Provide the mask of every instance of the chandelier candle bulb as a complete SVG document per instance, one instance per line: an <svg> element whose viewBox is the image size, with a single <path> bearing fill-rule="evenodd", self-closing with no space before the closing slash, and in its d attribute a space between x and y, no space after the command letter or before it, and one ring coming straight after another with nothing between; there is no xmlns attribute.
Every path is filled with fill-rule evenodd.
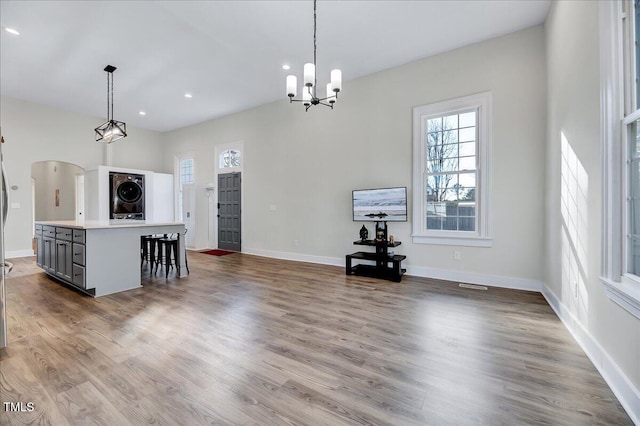
<svg viewBox="0 0 640 426"><path fill-rule="evenodd" d="M336 99L336 97L335 93L332 88L332 84L330 83L329 82L326 86L326 93L327 101L330 103L335 103Z"/></svg>
<svg viewBox="0 0 640 426"><path fill-rule="evenodd" d="M315 80L315 65L312 63L305 63L304 68L304 85L308 87L313 87Z"/></svg>
<svg viewBox="0 0 640 426"><path fill-rule="evenodd" d="M291 98L295 97L297 94L297 77L294 75L288 75L286 78L286 82L287 96Z"/></svg>
<svg viewBox="0 0 640 426"><path fill-rule="evenodd" d="M311 103L311 96L310 89L306 87L304 87L302 93L302 97L303 103L305 106L309 106Z"/></svg>
<svg viewBox="0 0 640 426"><path fill-rule="evenodd" d="M337 93L341 90L342 86L342 77L341 70L337 69L335 69L331 71L331 85L333 89L333 91Z"/></svg>

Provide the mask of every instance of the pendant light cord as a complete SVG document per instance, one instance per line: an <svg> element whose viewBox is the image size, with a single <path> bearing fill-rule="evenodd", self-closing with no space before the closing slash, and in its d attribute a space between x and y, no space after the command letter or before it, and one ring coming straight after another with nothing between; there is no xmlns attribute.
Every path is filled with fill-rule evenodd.
<svg viewBox="0 0 640 426"><path fill-rule="evenodd" d="M314 92L314 98L317 93L317 66L316 55L317 47L316 26L316 1L318 0L314 0L314 88L313 86Z"/></svg>
<svg viewBox="0 0 640 426"><path fill-rule="evenodd" d="M114 85L113 76L113 72L109 73L111 82L110 87L111 85L111 115L109 118L109 120L113 120L114 112L113 99Z"/></svg>
<svg viewBox="0 0 640 426"><path fill-rule="evenodd" d="M110 81L109 74L111 74L107 72L107 117L106 117L108 122L110 119Z"/></svg>
<svg viewBox="0 0 640 426"><path fill-rule="evenodd" d="M114 111L113 102L113 93L114 89L113 76L112 72L107 71L107 121L113 120Z"/></svg>

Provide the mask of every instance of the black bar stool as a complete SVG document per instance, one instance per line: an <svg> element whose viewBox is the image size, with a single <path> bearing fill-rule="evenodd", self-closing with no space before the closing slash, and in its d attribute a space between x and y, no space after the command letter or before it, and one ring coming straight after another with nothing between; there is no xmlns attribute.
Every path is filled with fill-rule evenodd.
<svg viewBox="0 0 640 426"><path fill-rule="evenodd" d="M162 237L153 235L145 235L141 237L141 268L146 260L150 264L152 269L156 263L156 249L158 240Z"/></svg>
<svg viewBox="0 0 640 426"><path fill-rule="evenodd" d="M166 236L157 240L158 250L158 256L156 262L156 267L154 272L154 276L156 274L159 266L162 265L165 269L165 278L168 278L169 270L175 266L178 277L180 274L180 266L177 262L178 244L178 237L170 237ZM190 273L185 250L184 256L187 273Z"/></svg>

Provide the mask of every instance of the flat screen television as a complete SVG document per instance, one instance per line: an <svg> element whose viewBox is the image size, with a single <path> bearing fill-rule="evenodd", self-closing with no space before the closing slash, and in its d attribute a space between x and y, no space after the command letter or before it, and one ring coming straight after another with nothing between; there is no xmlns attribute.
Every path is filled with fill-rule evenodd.
<svg viewBox="0 0 640 426"><path fill-rule="evenodd" d="M395 187L391 188L352 190L353 221L391 221L402 222L407 221L407 194L406 187Z"/></svg>

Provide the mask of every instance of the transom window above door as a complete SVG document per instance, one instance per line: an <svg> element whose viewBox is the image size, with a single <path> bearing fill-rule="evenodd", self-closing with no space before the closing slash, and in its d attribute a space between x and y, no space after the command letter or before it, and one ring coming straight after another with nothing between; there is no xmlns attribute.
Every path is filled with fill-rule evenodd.
<svg viewBox="0 0 640 426"><path fill-rule="evenodd" d="M229 149L222 152L219 156L219 168L222 169L239 168L241 165L241 154L239 150Z"/></svg>

